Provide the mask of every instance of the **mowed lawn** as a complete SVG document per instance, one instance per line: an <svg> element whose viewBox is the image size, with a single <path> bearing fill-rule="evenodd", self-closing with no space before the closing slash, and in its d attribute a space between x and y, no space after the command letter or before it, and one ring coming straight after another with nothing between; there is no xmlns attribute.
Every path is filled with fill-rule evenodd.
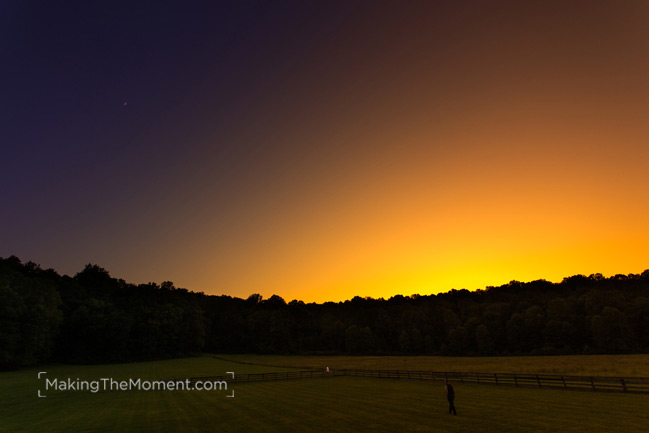
<svg viewBox="0 0 649 433"><path fill-rule="evenodd" d="M282 432L361 432L365 431L488 432L647 432L649 396L618 393L603 393L455 384L458 416L449 416L442 383L346 377L242 384L237 384L227 391L195 391L67 392L54 392L41 400L36 396L40 383L36 378L38 370L45 370L52 377L73 373L75 377L134 377L161 378L218 374L228 370L242 373L279 370L231 363L206 357L148 363L101 366L48 366L44 368L0 373L0 432L101 432L124 431L161 432L249 432L253 431ZM235 398L225 397L234 388Z"/></svg>
<svg viewBox="0 0 649 433"><path fill-rule="evenodd" d="M631 377L636 376L649 377L649 354L638 355L581 355L559 356L522 356L500 357L452 357L430 356L286 356L264 355L223 355L225 359L270 366L286 366L316 368L359 369L409 370L516 373L614 376Z"/></svg>

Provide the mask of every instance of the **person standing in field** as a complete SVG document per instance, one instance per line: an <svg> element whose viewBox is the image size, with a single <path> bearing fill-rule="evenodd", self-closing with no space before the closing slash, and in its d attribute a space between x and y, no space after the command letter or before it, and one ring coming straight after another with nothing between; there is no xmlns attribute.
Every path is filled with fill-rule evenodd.
<svg viewBox="0 0 649 433"><path fill-rule="evenodd" d="M445 384L445 388L447 399L449 403L449 415L452 411L453 415L457 415L456 409L454 405L454 400L455 394L453 386L449 383L448 379L446 379Z"/></svg>

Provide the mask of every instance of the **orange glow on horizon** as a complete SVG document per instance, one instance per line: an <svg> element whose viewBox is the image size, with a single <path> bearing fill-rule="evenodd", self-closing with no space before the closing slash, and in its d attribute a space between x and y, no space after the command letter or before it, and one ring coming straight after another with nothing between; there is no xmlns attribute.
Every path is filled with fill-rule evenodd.
<svg viewBox="0 0 649 433"><path fill-rule="evenodd" d="M5 227L23 226L10 237L18 250L9 252L66 272L77 272L90 261L108 269L114 276L135 283L168 280L189 290L245 298L254 293L312 302L341 301L357 296L380 297L481 289L515 280L558 280L571 275L639 273L649 268L649 55L649 2L503 2L378 2L368 9L351 2L284 7L275 11L241 10L243 27L209 25L173 49L178 57L168 57L169 41L133 59L146 62L137 67L141 103L131 98L124 116L102 115L98 126L49 139L59 121L68 121L65 111L33 140L41 148L42 177L25 170L18 172L27 187L12 192L17 213ZM48 160L69 137L76 139L54 164ZM66 178L55 187L39 189L56 177ZM25 164L31 164L31 149L25 144ZM86 121L82 115L74 118L75 128ZM112 84L113 77L93 81Z"/></svg>
<svg viewBox="0 0 649 433"><path fill-rule="evenodd" d="M232 244L232 257L246 257L246 268L222 255L214 257L208 248L199 255L220 264L198 286L212 287L211 278L223 279L223 269L237 292L224 283L222 293L243 297L259 292L266 298L276 293L287 300L298 299L307 302L342 301L356 296L383 297L444 292L454 288L474 290L515 280L524 281L543 279L558 282L565 277L579 273L592 274L640 273L648 267L646 248L649 232L643 222L649 206L633 198L638 192L636 185L648 185L649 176L642 171L642 162L606 153L607 143L583 136L582 142L536 142L519 132L507 138L497 127L454 141L447 137L450 148L468 148L472 151L445 155L443 162L421 157L421 140L412 139L410 146L401 144L398 156L389 153L364 166L363 177L352 167L336 184L318 188L319 199L306 196L298 202L283 202L266 207L266 227L258 226L251 245ZM485 149L471 147L477 139L494 141L499 137L500 145ZM609 183L610 176L617 176L625 182ZM600 174L604 166L609 172L605 178ZM383 136L385 143L397 139Z"/></svg>

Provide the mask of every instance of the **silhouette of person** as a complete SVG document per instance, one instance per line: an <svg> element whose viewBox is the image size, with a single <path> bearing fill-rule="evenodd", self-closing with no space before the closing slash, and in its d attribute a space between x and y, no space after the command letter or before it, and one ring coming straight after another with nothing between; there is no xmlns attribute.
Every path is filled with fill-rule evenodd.
<svg viewBox="0 0 649 433"><path fill-rule="evenodd" d="M446 379L445 384L445 388L447 399L449 403L449 415L452 411L453 415L457 415L456 409L454 405L454 401L455 393L453 386L449 383L448 379Z"/></svg>

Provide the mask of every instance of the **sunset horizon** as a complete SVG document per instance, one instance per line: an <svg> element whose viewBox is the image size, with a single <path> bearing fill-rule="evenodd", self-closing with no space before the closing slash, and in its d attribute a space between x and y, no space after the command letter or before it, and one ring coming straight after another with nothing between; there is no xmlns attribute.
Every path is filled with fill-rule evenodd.
<svg viewBox="0 0 649 433"><path fill-rule="evenodd" d="M259 291L251 290L248 294L234 295L216 290L203 290L185 286L162 276L154 280L140 281L132 281L128 280L97 263L87 263L76 271L71 273L62 273L55 269L30 260L13 255L8 257L0 257L0 259L7 259L13 257L25 265L32 263L40 269L47 270L52 270L58 274L69 277L75 277L89 267L100 269L114 279L123 281L127 284L142 285L154 285L159 286L170 283L173 287L195 293L202 293L208 296L228 296L241 299L247 299L254 295L262 296L260 299L267 300L277 295L287 303L294 301L321 304L330 302L337 303L349 301L357 297L365 299L388 300L394 297L412 297L438 295L460 290L467 290L471 292L485 291L490 289L515 283L527 284L541 281L554 284L558 284L572 277L583 277L591 279L606 279L620 276L629 277L638 277L649 271L649 267L635 272L620 272L608 273L596 272L567 274L553 278L506 278L499 282L488 283L474 288L453 286L448 288L425 290L415 292L401 291L386 291L386 295L377 296L367 295L360 292L356 293L350 291L348 297L315 299L292 297L287 297L283 295L281 290L272 291L265 293Z"/></svg>
<svg viewBox="0 0 649 433"><path fill-rule="evenodd" d="M540 2L501 1L488 4L437 4L432 2L306 3L205 5L201 7L81 5L70 10L52 5L16 5L6 14L29 17L30 26L6 19L7 55L0 140L6 144L0 179L6 190L1 218L0 257L14 255L72 275L91 262L132 283L168 280L191 291L245 298L252 293L315 302L480 289L513 281L560 280L569 275L642 273L649 262L649 169L649 123L648 7L646 3Z"/></svg>

